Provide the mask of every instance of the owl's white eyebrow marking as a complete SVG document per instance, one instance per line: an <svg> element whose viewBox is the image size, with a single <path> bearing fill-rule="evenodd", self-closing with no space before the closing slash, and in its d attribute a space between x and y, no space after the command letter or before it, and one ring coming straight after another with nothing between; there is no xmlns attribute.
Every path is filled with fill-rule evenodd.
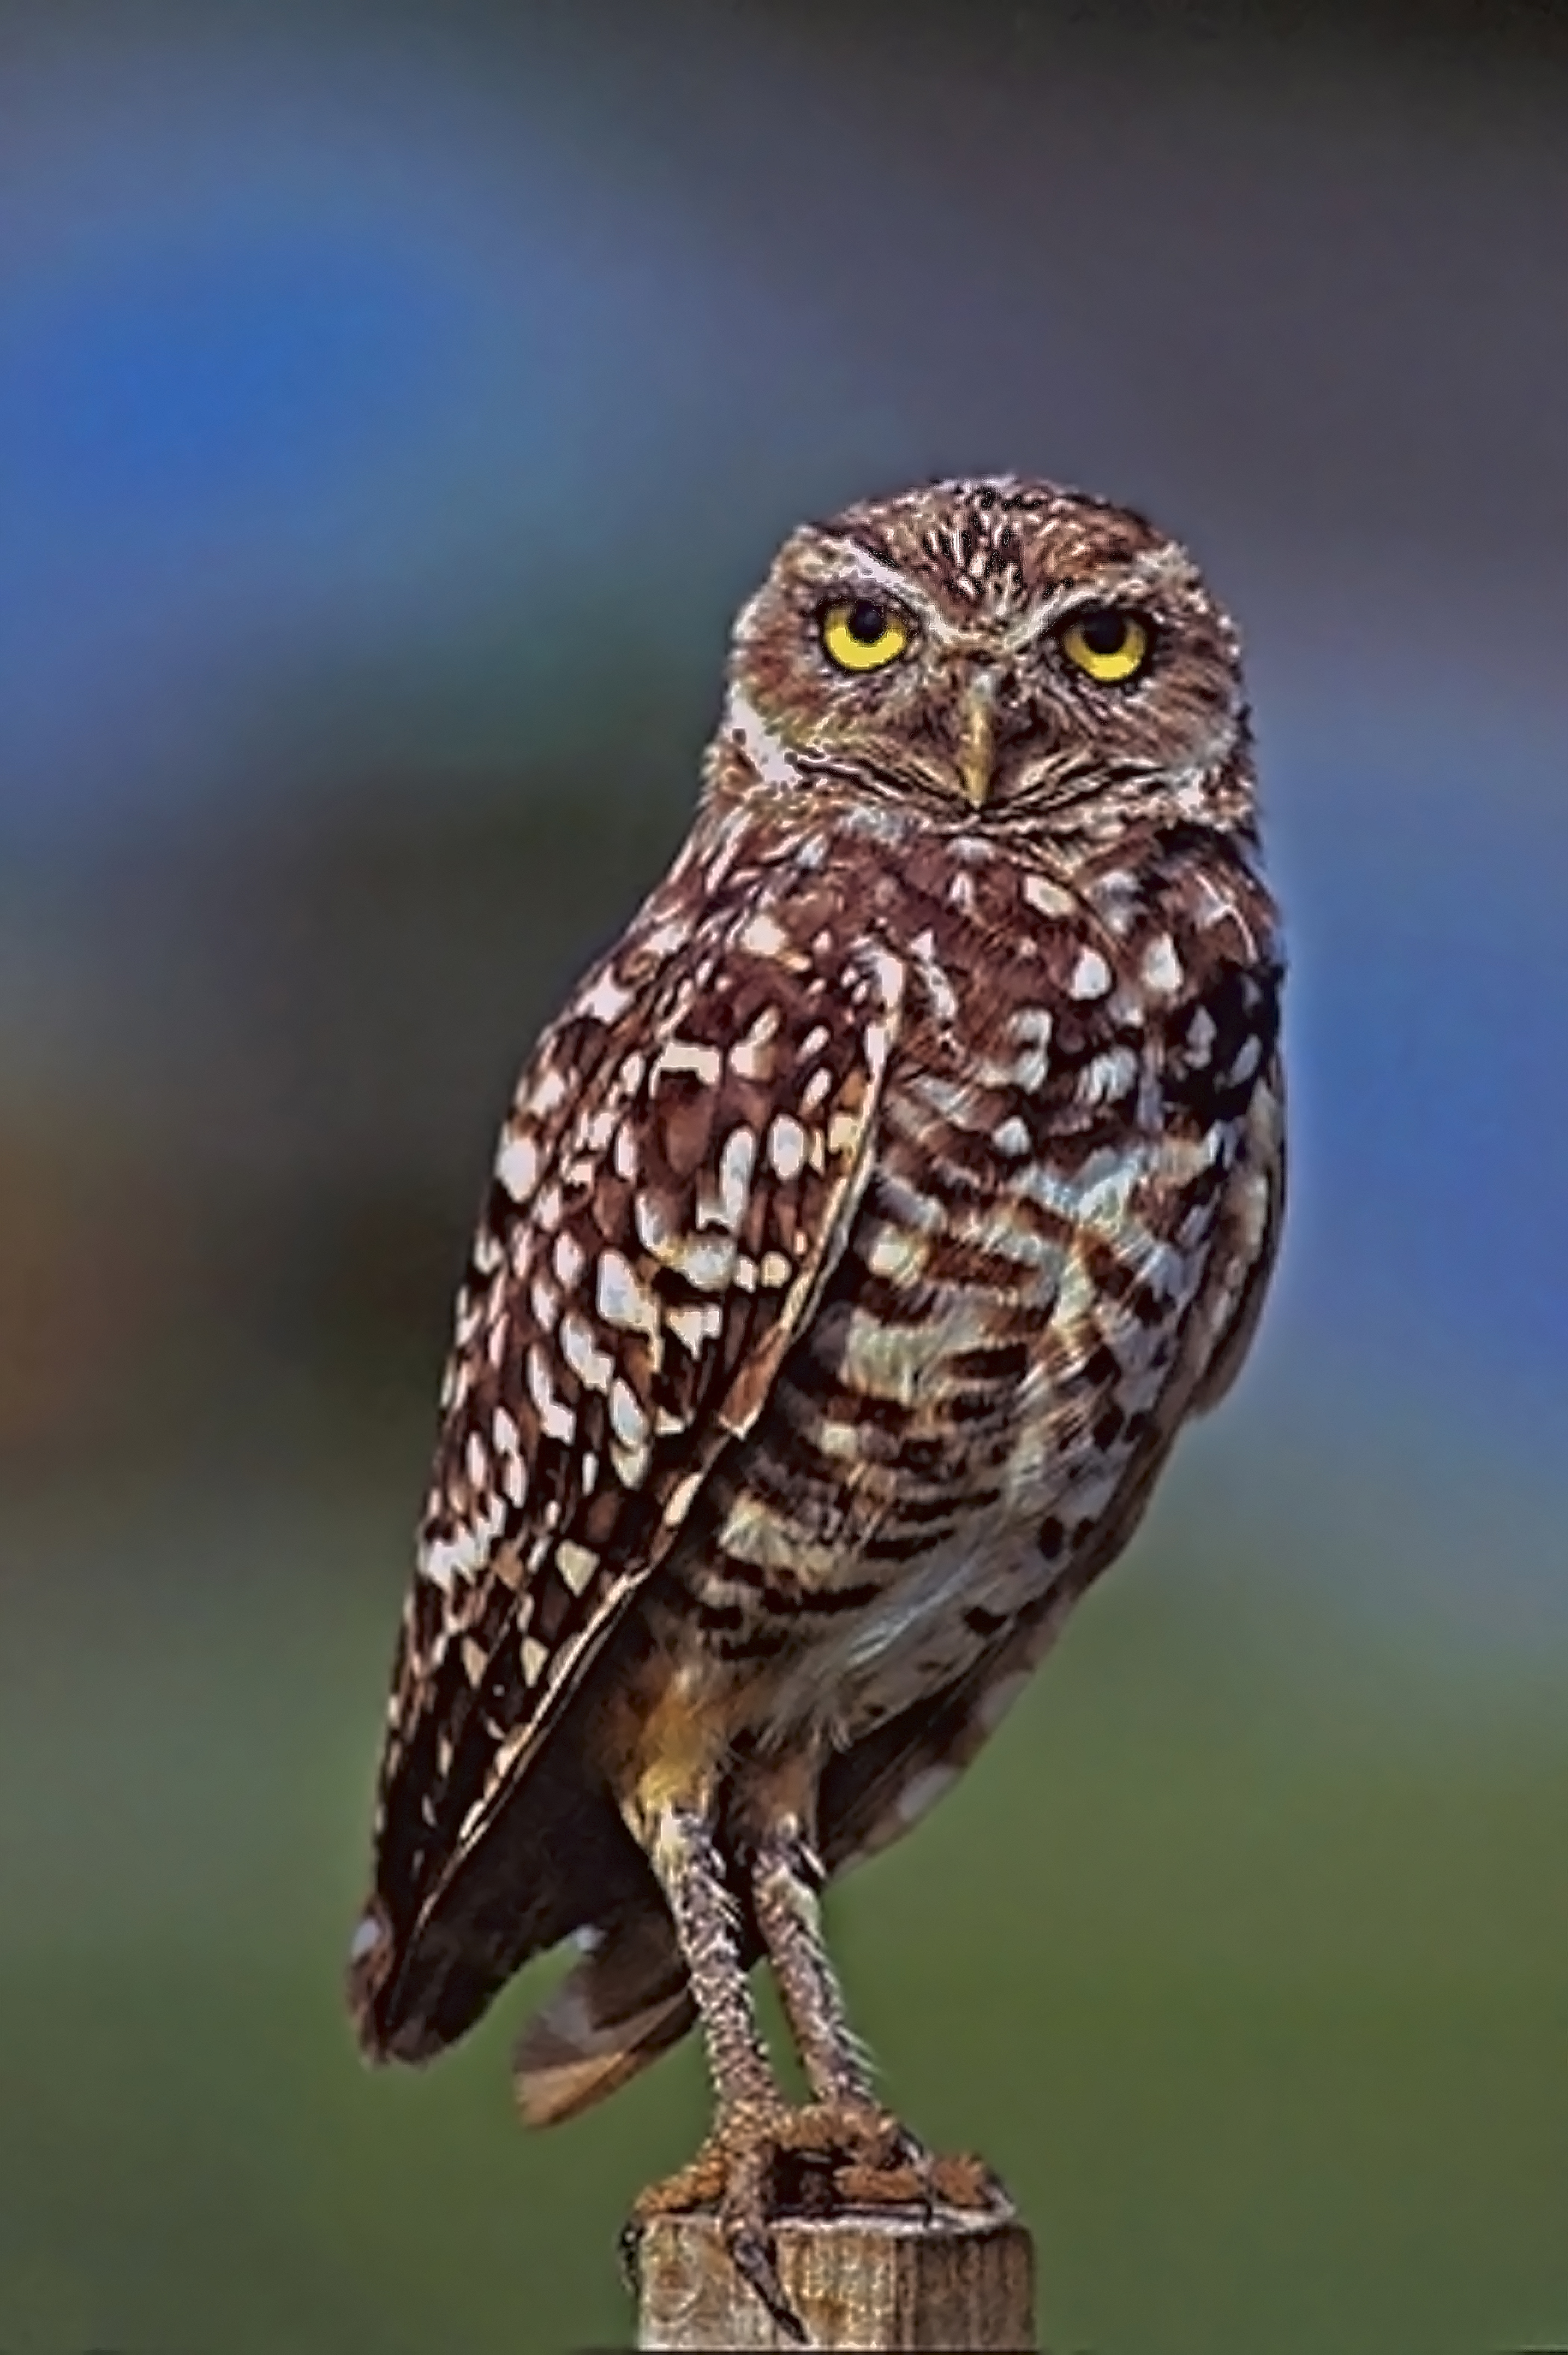
<svg viewBox="0 0 1568 2355"><path fill-rule="evenodd" d="M834 578L823 586L850 591L862 588L882 591L916 615L935 635L954 635L953 626L931 597L902 570L880 559L851 538L827 538L819 544L843 559L834 567Z"/></svg>
<svg viewBox="0 0 1568 2355"><path fill-rule="evenodd" d="M1189 576L1189 562L1175 546L1153 549L1128 562L1106 569L1091 579L1064 582L1039 601L1002 640L1008 651L1018 652L1052 627L1075 608L1151 593Z"/></svg>

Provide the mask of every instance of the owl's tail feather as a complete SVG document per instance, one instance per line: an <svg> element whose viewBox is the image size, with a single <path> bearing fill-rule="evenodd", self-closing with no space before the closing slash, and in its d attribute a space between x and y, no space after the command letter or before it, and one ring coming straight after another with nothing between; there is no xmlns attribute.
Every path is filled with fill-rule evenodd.
<svg viewBox="0 0 1568 2355"><path fill-rule="evenodd" d="M525 2029L514 2054L514 2085L519 2107L528 2124L540 2127L563 2121L606 2096L680 2040L695 2023L696 2009L668 1915L647 1908L618 1922L574 1968Z"/></svg>

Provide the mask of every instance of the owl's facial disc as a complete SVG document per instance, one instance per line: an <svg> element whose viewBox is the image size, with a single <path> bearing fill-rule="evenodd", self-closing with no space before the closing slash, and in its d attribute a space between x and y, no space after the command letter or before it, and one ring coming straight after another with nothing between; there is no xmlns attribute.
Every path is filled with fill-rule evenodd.
<svg viewBox="0 0 1568 2355"><path fill-rule="evenodd" d="M1169 781L1219 773L1245 724L1234 637L1184 553L1137 517L1041 485L948 485L864 506L794 534L737 623L725 735L769 794L813 784L945 827L1056 826L1086 807L1138 817Z"/></svg>

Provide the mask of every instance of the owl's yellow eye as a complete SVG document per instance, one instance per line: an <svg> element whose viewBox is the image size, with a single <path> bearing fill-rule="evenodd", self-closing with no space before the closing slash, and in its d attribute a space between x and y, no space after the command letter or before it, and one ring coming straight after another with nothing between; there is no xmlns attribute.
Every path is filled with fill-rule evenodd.
<svg viewBox="0 0 1568 2355"><path fill-rule="evenodd" d="M839 666L849 671L866 671L881 667L897 658L910 642L909 625L892 608L869 599L837 602L826 610L821 620L821 641L829 657Z"/></svg>
<svg viewBox="0 0 1568 2355"><path fill-rule="evenodd" d="M1088 677L1100 683L1123 683L1136 676L1145 666L1150 647L1147 626L1136 616L1109 607L1081 612L1061 632L1060 642L1069 659Z"/></svg>

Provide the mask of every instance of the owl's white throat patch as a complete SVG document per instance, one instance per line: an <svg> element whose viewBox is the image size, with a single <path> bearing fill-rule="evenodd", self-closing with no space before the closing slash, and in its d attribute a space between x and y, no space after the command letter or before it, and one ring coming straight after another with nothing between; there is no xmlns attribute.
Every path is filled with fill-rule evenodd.
<svg viewBox="0 0 1568 2355"><path fill-rule="evenodd" d="M793 789L802 781L798 763L779 735L768 725L743 687L732 683L728 693L724 730L764 784L780 789Z"/></svg>

